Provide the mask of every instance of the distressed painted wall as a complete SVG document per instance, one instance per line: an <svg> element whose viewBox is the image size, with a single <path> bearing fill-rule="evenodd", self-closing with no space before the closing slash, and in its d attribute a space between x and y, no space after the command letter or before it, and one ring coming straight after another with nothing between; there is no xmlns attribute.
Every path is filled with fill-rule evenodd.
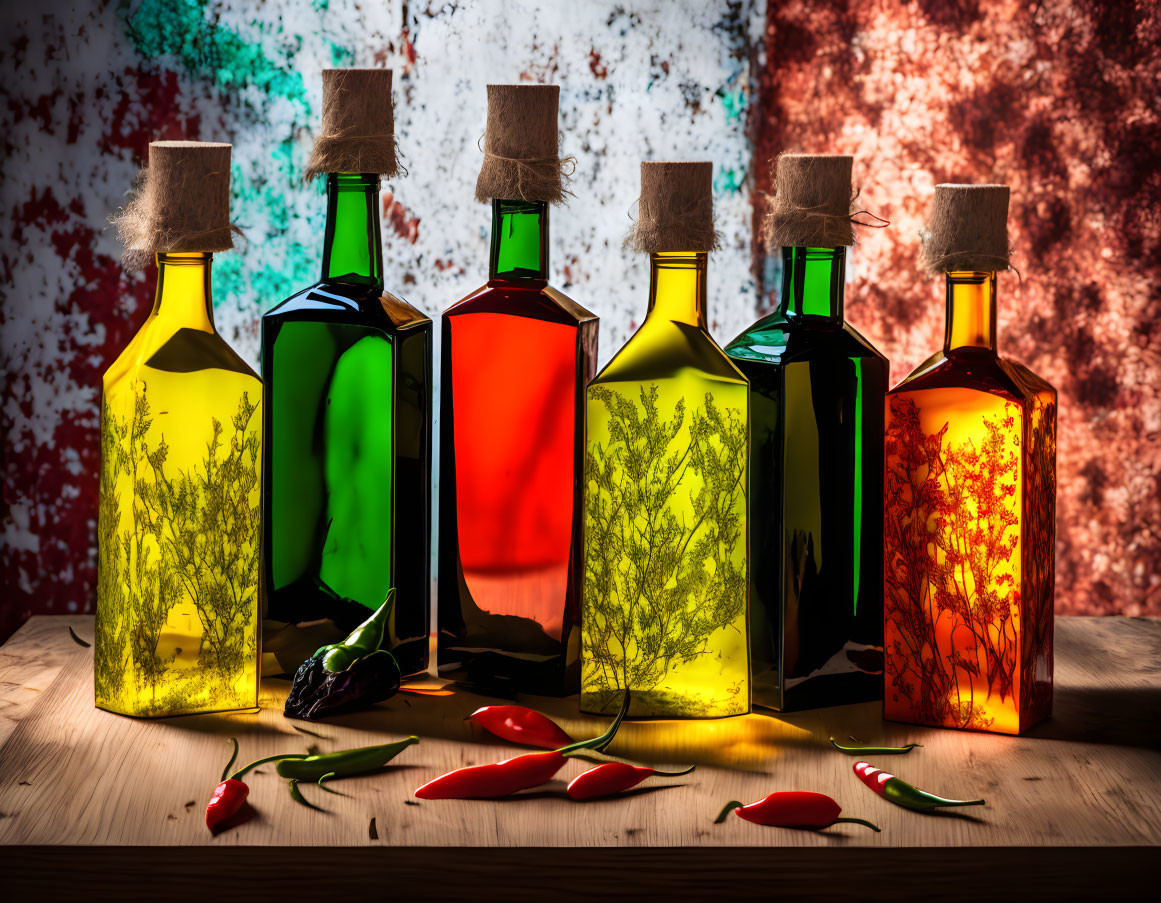
<svg viewBox="0 0 1161 903"><path fill-rule="evenodd" d="M854 153L862 206L891 220L892 228L866 233L849 266L849 316L891 357L896 380L941 343L943 311L938 281L916 275L915 238L935 182L997 180L1013 185L1012 238L1024 280L1001 278L1002 347L1054 382L1061 393L1057 611L1161 614L1161 214L1161 180L1154 160L1161 141L1161 24L1155 4L1086 0L873 2L589 2L331 3L327 1L47 0L31 11L6 3L0 47L6 167L2 186L0 416L4 429L0 639L32 611L90 611L94 584L98 389L101 372L141 323L151 304L153 272L125 277L106 216L122 203L150 139L187 137L234 142L234 218L248 238L214 264L218 327L252 363L256 362L259 314L316 277L324 207L317 189L298 182L319 116L321 68L376 64L396 70L397 129L410 174L384 191L385 259L390 287L433 314L476 287L486 270L488 211L471 200L485 118L484 84L524 79L560 83L564 151L578 157L574 199L552 219L555 284L602 316L601 362L626 339L643 314L648 273L642 261L622 251L642 158L711 158L717 167L717 210L724 248L712 261L710 310L714 333L725 342L768 303L779 275L754 238L771 157L781 149Z"/></svg>
<svg viewBox="0 0 1161 903"><path fill-rule="evenodd" d="M1161 614L1161 175L1156 164L1161 138L1161 17L1157 3L1092 0L994 0L846 3L770 2L764 38L765 65L759 77L760 114L753 119L756 162L783 150L854 153L860 205L892 221L890 229L865 230L848 277L848 315L889 357L896 382L943 344L943 282L916 273L917 235L938 182L1002 182L1011 185L1010 240L1023 282L1013 274L999 277L999 351L1027 364L1059 390L1056 606L1059 613ZM769 190L769 171L756 165L756 193Z"/></svg>
<svg viewBox="0 0 1161 903"><path fill-rule="evenodd" d="M383 66L395 69L397 135L410 175L384 187L385 264L389 287L433 315L486 279L489 213L472 199L486 114L484 86L489 82L550 81L561 85L562 150L578 158L572 201L552 217L554 283L602 317L601 362L623 343L644 313L648 276L644 261L622 250L642 158L710 158L717 166L717 211L725 247L713 260L710 309L718 336L733 336L755 309L750 259L749 147L744 126L751 78L749 51L765 17L760 4L683 2L544 4L517 2L359 4L298 0L260 4L223 0L140 0L118 3L91 1L5 9L6 28L0 42L7 167L2 192L4 310L2 412L5 433L0 639L30 612L91 611L94 581L99 376L145 318L152 301L154 271L125 277L118 264L120 247L105 218L123 202L151 139L183 137L234 143L232 217L247 236L232 253L217 255L214 271L215 315L220 330L249 361L257 363L259 315L317 277L325 208L318 188L299 183L318 122L323 67Z"/></svg>

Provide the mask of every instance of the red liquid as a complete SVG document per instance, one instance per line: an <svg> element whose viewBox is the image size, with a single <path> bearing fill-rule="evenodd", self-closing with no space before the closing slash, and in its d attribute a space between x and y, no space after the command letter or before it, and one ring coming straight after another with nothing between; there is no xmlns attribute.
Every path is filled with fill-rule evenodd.
<svg viewBox="0 0 1161 903"><path fill-rule="evenodd" d="M451 398L443 401L441 481L440 673L482 685L512 678L524 689L561 692L570 634L576 630L579 555L573 555L580 515L579 405L585 382L594 364L596 320L540 281L523 287L495 283L447 310L444 321L444 385Z"/></svg>

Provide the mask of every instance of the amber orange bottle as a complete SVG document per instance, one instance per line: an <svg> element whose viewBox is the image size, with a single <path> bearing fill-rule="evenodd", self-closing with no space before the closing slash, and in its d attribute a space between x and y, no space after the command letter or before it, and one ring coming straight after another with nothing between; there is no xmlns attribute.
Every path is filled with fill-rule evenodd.
<svg viewBox="0 0 1161 903"><path fill-rule="evenodd" d="M488 283L447 309L442 319L439 569L439 675L483 688L553 694L575 691L579 664L580 516L584 388L595 369L598 318L547 284L549 204L562 196L557 149L557 88L553 86L490 86L485 161L477 187L477 198L492 201L492 231Z"/></svg>
<svg viewBox="0 0 1161 903"><path fill-rule="evenodd" d="M884 548L885 716L891 720L1019 734L1051 713L1054 567L1055 463L1057 400L1054 388L1023 366L996 354L996 271L1008 269L1006 222L1009 190L1006 186L939 185L922 251L927 269L946 274L947 316L945 346L888 393L886 403Z"/></svg>

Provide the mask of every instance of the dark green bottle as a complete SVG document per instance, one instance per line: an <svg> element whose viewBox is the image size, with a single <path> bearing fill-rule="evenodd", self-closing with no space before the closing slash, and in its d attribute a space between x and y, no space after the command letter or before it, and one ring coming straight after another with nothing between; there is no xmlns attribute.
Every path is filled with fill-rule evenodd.
<svg viewBox="0 0 1161 903"><path fill-rule="evenodd" d="M782 246L783 279L780 309L756 322L724 349L751 382L750 499L750 622L753 704L782 711L849 703L882 696L882 485L883 402L888 380L888 360L843 319L845 247ZM775 229L792 233L804 220L809 234L834 240L833 229L849 233L850 157L783 155L779 160ZM811 219L831 207L830 220Z"/></svg>
<svg viewBox="0 0 1161 903"><path fill-rule="evenodd" d="M430 596L430 538L432 326L431 319L383 288L378 173L327 173L328 206L321 281L267 312L262 321L262 370L264 382L265 480L263 489L264 575L268 619L291 622L330 618L345 632L354 628L382 603L392 586L397 590L385 648L393 650L404 676L427 670Z"/></svg>

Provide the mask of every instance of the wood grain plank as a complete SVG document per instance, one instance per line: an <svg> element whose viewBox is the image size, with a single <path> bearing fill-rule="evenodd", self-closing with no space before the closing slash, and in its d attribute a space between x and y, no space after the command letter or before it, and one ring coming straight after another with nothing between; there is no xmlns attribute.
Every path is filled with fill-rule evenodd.
<svg viewBox="0 0 1161 903"><path fill-rule="evenodd" d="M65 626L91 637L91 618L33 618L0 652L0 842L16 873L27 875L43 849L93 850L74 859L117 872L139 854L170 869L182 855L205 864L196 849L218 858L228 850L263 846L262 867L305 878L324 856L327 867L349 860L368 874L413 863L467 862L450 848L492 848L511 867L552 868L583 882L587 866L621 846L649 858L621 863L650 863L659 874L686 874L691 847L699 862L743 869L750 855L770 874L791 871L804 889L840 866L855 889L872 872L913 867L947 875L981 869L980 850L989 870L1023 861L1029 874L1046 874L1050 863L1116 863L1129 875L1141 858L1154 859L1161 834L1161 620L1059 618L1055 718L1020 738L883 723L878 705L864 704L779 716L756 714L711 722L628 722L609 751L661 765L698 764L695 773L671 782L652 781L624 799L578 804L567 799L562 788L583 764L570 762L559 781L510 801L414 801L413 788L444 770L512 755L515 749L475 732L465 717L486 699L462 691L446 697L400 695L370 711L307 727L322 738L301 734L281 713L287 682L264 680L260 712L145 721L105 713L92 705L91 651L72 643ZM295 805L270 766L251 779L254 820L213 838L203 824L204 803L220 776L231 735L240 739L242 761L317 745L325 751L384 742L412 732L423 737L382 774L339 782L345 798L303 788L325 813ZM866 742L924 744L911 755L871 760L922 788L946 795L988 799L979 809L925 816L894 807L865 788L852 773L854 759L831 750L826 738L852 735ZM852 825L817 833L764 828L734 819L716 827L711 820L728 799L752 800L779 789L812 789L832 794L848 813L881 825L882 835ZM522 699L552 715L575 737L600 733L608 720L581 716L574 700ZM312 848L308 857L278 854L300 846ZM1063 854L1086 849L1084 861ZM367 833L374 816L379 839Z"/></svg>

